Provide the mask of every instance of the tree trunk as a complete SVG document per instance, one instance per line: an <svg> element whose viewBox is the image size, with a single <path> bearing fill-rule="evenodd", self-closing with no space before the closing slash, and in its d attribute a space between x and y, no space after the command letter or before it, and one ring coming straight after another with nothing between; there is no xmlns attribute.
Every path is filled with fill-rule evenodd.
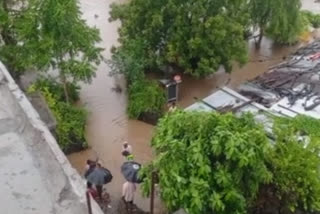
<svg viewBox="0 0 320 214"><path fill-rule="evenodd" d="M69 95L68 91L66 78L64 74L62 73L64 72L60 72L60 78L61 82L63 85L64 93L67 104L68 103L70 102Z"/></svg>
<svg viewBox="0 0 320 214"><path fill-rule="evenodd" d="M262 39L264 35L264 29L261 25L259 28L260 28L259 39L258 37L258 42L256 42L256 48L260 48Z"/></svg>

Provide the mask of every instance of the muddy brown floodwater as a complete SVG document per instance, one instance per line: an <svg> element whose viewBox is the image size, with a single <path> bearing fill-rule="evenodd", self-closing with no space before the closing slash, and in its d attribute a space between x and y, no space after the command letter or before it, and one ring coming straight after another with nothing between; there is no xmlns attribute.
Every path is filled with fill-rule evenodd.
<svg viewBox="0 0 320 214"><path fill-rule="evenodd" d="M94 78L91 84L86 84L82 85L81 96L82 103L90 112L87 125L87 140L91 149L70 155L68 157L73 166L82 174L85 162L89 158L94 159L99 158L105 167L111 170L114 177L111 183L107 185L108 192L112 195L112 199L115 201L121 197L121 190L124 180L120 172L120 167L123 162L123 158L121 155L121 145L126 139L132 146L136 161L142 163L146 163L152 159L152 152L149 145L153 131L153 127L145 123L134 120L129 120L126 115L126 92L118 93L112 90L115 85L119 85L124 88L125 81L121 78L111 77L108 75L109 69L106 63L102 63L98 68L96 78ZM233 71L230 75L221 71L206 79L196 80L183 76L180 92L180 99L178 105L181 107L186 107L194 102L194 97L202 98L207 96L220 86L227 85L231 87L236 87L243 82L256 76L266 71L268 67L279 62L291 52L297 48L297 46L285 47L280 47L273 45L269 39L264 39L259 50L255 49L253 41L248 42L250 61L243 67L235 66ZM108 23L109 13L109 5L113 2L121 2L110 0L80 0L84 17L89 25L94 26L100 29L102 41L100 46L106 49L103 53L105 58L110 59L110 48L117 43L119 22ZM149 201L142 198L138 192L136 200L137 205L147 211L149 207ZM308 7L320 12L320 7L311 0L306 0L303 6L308 9ZM165 213L158 199L156 206L156 213ZM114 211L110 213L118 213Z"/></svg>

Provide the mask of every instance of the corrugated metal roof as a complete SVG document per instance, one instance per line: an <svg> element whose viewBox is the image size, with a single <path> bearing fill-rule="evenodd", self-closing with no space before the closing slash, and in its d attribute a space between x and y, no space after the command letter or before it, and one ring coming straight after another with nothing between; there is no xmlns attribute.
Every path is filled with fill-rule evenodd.
<svg viewBox="0 0 320 214"><path fill-rule="evenodd" d="M212 111L216 111L226 106L232 106L233 109L236 109L235 113L239 115L240 114L249 112L253 114L257 122L261 123L265 128L268 133L272 133L272 119L267 115L270 115L270 111L266 108L258 103L252 102L247 98L243 96L235 91L227 87L224 87L219 89L215 92L209 96L200 101L193 104L185 109L187 111L203 111L207 112ZM208 106L214 107L212 108Z"/></svg>

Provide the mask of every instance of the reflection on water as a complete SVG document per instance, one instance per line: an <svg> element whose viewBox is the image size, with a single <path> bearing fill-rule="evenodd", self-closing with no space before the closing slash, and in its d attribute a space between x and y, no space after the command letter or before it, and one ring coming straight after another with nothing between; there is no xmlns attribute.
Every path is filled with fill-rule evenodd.
<svg viewBox="0 0 320 214"><path fill-rule="evenodd" d="M153 127L145 123L128 119L126 115L126 96L125 91L117 93L111 89L118 83L123 89L125 84L123 79L116 79L108 75L109 67L103 62L98 68L96 77L90 85L83 85L81 92L81 100L90 113L87 125L87 140L91 148L86 151L70 155L68 158L72 164L78 171L82 173L84 164L86 159L90 158L94 159L99 158L106 167L111 170L114 177L112 183L107 186L108 192L117 199L121 196L121 190L124 180L120 173L120 169L123 159L121 155L121 146L123 141L127 140L133 147L133 152L138 162L144 163L152 159L152 153L149 143L152 136ZM194 102L194 97L202 98L209 95L218 87L227 84L231 87L236 87L241 83L258 75L267 70L269 66L281 61L283 57L298 47L294 46L290 47L278 47L273 45L271 41L267 39L263 39L260 50L255 50L253 41L248 43L250 58L249 63L242 67L234 65L234 72L229 75L223 72L218 72L209 78L200 80L194 80L189 77L183 76L183 82L180 89L180 100L178 105L182 107L186 107ZM117 44L117 29L120 24L116 22L108 23L109 6L114 0L80 0L83 14L89 25L94 26L100 29L102 40L100 46L106 49L103 53L105 58L110 58L110 50L111 46ZM148 211L149 201L138 196L136 203L141 207ZM311 0L307 0L304 6L307 7L315 8ZM160 213L160 203L156 203L156 213Z"/></svg>

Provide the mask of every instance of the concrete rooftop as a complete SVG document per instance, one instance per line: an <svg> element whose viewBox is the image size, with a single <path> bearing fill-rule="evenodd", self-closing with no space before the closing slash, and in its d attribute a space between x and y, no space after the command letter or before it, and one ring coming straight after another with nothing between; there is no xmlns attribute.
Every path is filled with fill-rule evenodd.
<svg viewBox="0 0 320 214"><path fill-rule="evenodd" d="M23 93L15 83L2 63L0 61L0 186L1 184L0 193L1 213L12 214L88 214L85 197L85 188L84 181L72 167L58 146L55 139L51 134L48 129L40 119L38 114L29 102ZM93 205L93 214L101 214L102 212L94 202Z"/></svg>

